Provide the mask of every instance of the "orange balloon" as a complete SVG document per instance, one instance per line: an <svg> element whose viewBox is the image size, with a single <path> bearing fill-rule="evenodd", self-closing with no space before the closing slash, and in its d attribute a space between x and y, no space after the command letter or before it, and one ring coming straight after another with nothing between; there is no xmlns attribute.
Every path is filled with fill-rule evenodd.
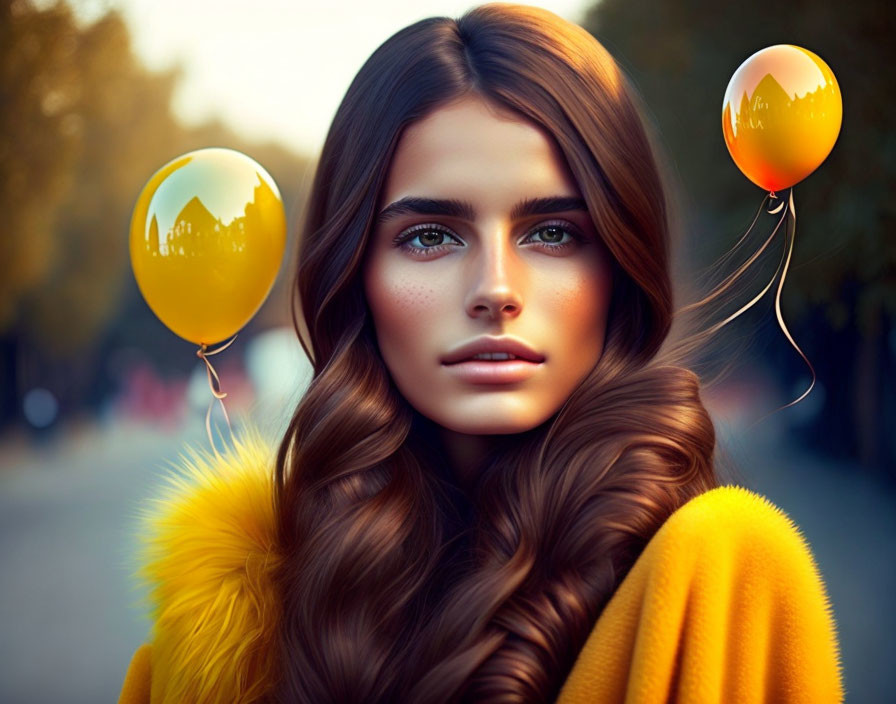
<svg viewBox="0 0 896 704"><path fill-rule="evenodd" d="M842 124L842 99L836 78L826 63L812 51L790 44L769 46L755 53L740 65L731 78L723 99L722 128L727 148L737 166L754 183L764 189L772 192L790 187L812 173L826 158L836 142Z"/></svg>

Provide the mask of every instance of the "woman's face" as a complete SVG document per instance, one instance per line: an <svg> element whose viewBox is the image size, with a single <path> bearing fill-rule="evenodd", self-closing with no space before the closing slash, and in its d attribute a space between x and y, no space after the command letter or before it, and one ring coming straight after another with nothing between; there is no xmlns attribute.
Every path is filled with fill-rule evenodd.
<svg viewBox="0 0 896 704"><path fill-rule="evenodd" d="M612 285L610 255L600 241L578 189L557 146L536 125L494 110L477 97L466 97L440 109L404 130L392 163L364 264L364 287L381 352L397 388L417 411L448 431L470 435L519 433L535 427L555 413L601 357ZM445 364L458 348L483 337L514 338L529 346L539 362L488 361Z"/></svg>

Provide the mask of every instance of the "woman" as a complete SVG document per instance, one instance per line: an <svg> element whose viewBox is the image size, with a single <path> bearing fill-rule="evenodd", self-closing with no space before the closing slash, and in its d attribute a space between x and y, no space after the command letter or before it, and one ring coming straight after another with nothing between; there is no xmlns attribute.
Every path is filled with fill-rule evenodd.
<svg viewBox="0 0 896 704"><path fill-rule="evenodd" d="M670 213L659 170L632 88L603 47L586 31L542 9L490 3L458 18L431 18L402 29L376 50L350 86L324 144L310 196L296 273L297 331L315 370L313 378L271 463L260 442L241 442L228 464L196 459L193 483L180 483L155 516L143 573L155 587L154 641L136 653L120 701L188 701L368 702L789 701L839 701L842 695L833 617L807 545L783 513L741 487L722 487L714 469L715 429L699 397L700 381L682 362L709 338L706 331L671 342Z"/></svg>

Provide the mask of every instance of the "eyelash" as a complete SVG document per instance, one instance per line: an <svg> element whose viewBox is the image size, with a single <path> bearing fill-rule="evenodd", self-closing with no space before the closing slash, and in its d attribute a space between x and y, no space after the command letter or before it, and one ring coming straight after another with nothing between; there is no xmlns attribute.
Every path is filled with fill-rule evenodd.
<svg viewBox="0 0 896 704"><path fill-rule="evenodd" d="M419 224L404 231L394 238L393 243L404 251L412 252L416 256L420 256L420 252L426 252L423 257L429 257L429 252L438 252L451 245L440 244L428 247L413 247L408 245L409 241L416 238L420 233L429 231L440 232L452 237L456 237L451 231L444 227L436 224ZM529 232L528 237L547 228L557 228L569 234L573 240L561 244L541 243L535 242L541 248L551 252L561 252L585 240L567 221L550 221L540 224Z"/></svg>

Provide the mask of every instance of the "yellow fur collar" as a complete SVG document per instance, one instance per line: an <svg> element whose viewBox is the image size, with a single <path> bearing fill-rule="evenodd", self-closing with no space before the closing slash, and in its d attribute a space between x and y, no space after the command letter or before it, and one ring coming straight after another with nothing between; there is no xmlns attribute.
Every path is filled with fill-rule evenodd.
<svg viewBox="0 0 896 704"><path fill-rule="evenodd" d="M642 687L665 691L672 679L672 663L683 662L682 682L696 682L709 673L705 686L744 686L763 692L773 681L779 691L816 692L811 701L835 701L819 693L840 693L842 678L833 612L807 541L786 514L760 495L742 487L724 486L707 491L679 508L653 538L601 616L558 701L573 703L617 700L595 695L598 687L625 689L631 672L643 673ZM258 702L280 674L276 635L283 609L270 576L282 559L276 540L273 484L275 443L264 439L258 430L249 426L222 457L190 449L162 492L142 513L138 578L147 585L152 617L151 704ZM756 674L751 653L776 652L773 669ZM728 643L742 643L719 651L714 645L736 614ZM755 647L744 640L748 631L757 634ZM719 701L741 700L726 691ZM680 649L687 638L684 661ZM776 634L771 646L766 633Z"/></svg>
<svg viewBox="0 0 896 704"><path fill-rule="evenodd" d="M256 702L276 677L275 634L281 611L270 573L279 561L274 520L273 486L275 446L250 425L220 457L188 447L176 472L168 474L162 494L139 511L137 580L147 587L152 620L152 702Z"/></svg>

